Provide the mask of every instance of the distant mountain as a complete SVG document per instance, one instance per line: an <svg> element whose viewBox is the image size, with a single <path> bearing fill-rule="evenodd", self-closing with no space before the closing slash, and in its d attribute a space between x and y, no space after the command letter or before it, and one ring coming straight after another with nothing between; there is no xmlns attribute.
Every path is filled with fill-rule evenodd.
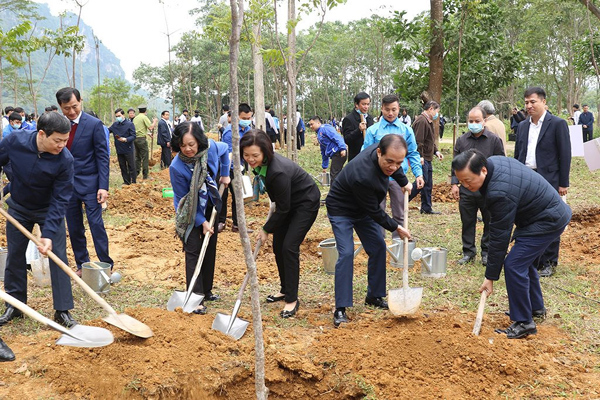
<svg viewBox="0 0 600 400"><path fill-rule="evenodd" d="M98 82L96 48L92 28L81 19L79 29L80 34L85 35L85 47L82 52L77 54L75 69L76 73L76 86L84 95ZM56 56L53 61L37 96L38 113L42 111L46 106L56 103L55 92L59 89L68 85L67 70L70 77L72 73L72 56L66 59L62 56ZM5 79L2 91L3 107L7 105L23 106L27 112L32 112L32 100L25 84L21 82L17 85ZM120 61L114 54L100 42L99 46L100 72L101 81L107 78L125 78L125 73L121 66ZM37 13L44 18L34 22L37 32L41 33L44 28L56 30L60 28L60 18L52 15L47 4L37 4ZM39 80L47 63L47 55L41 50L32 55L33 65L33 75ZM0 29L5 31L19 24L19 19L12 13L4 12L0 16ZM63 19L63 26L74 26L77 22L77 16L68 12ZM24 81L25 77L23 69L19 69L19 74ZM7 65L3 62L3 67L6 73Z"/></svg>

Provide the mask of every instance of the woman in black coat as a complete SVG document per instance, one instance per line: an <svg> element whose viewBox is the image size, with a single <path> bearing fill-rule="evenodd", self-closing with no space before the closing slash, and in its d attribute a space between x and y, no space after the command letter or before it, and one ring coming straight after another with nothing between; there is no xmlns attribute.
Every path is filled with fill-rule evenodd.
<svg viewBox="0 0 600 400"><path fill-rule="evenodd" d="M288 318L294 316L299 308L298 291L300 269L299 264L299 247L317 217L320 203L320 192L313 178L294 162L278 154L274 153L271 141L267 134L261 130L253 129L245 134L240 141L240 151L243 157L253 170L256 176L256 184L267 192L271 201L276 204L276 208L271 217L267 220L259 234L260 238L263 242L267 240L269 234L273 234L273 248L279 273L281 286L279 293L267 296L267 302L271 303L285 300L285 306L281 313L282 318Z"/></svg>

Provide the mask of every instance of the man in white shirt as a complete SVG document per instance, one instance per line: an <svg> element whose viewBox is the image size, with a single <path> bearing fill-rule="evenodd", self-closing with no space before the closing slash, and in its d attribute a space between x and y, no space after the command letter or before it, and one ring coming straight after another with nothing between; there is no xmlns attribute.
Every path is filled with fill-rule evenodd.
<svg viewBox="0 0 600 400"><path fill-rule="evenodd" d="M192 117L190 121L198 124L203 131L204 131L204 127L203 124L202 119L199 114L199 110L195 110L194 113L194 117Z"/></svg>
<svg viewBox="0 0 600 400"><path fill-rule="evenodd" d="M574 125L578 125L579 123L579 118L581 114L580 108L579 104L574 104L572 108L573 108L573 117L571 118L574 122Z"/></svg>
<svg viewBox="0 0 600 400"><path fill-rule="evenodd" d="M410 116L408 115L407 110L406 108L402 108L401 111L401 115L399 118L402 123L410 127L412 126L412 121Z"/></svg>
<svg viewBox="0 0 600 400"><path fill-rule="evenodd" d="M178 122L179 124L187 121L189 116L189 111L186 109L184 109L178 120Z"/></svg>

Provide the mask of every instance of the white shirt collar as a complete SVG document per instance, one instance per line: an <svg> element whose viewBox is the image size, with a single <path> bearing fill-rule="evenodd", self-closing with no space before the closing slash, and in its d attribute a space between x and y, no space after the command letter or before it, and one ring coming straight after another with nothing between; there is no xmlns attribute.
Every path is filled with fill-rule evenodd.
<svg viewBox="0 0 600 400"><path fill-rule="evenodd" d="M83 112L84 111L80 111L80 112L76 119L75 119L70 122L77 124L79 124L80 119Z"/></svg>
<svg viewBox="0 0 600 400"><path fill-rule="evenodd" d="M530 123L536 127L541 126L546 116L547 112L548 111L544 111L544 112L540 118L539 119L537 124L534 124L532 121L532 119L530 119Z"/></svg>

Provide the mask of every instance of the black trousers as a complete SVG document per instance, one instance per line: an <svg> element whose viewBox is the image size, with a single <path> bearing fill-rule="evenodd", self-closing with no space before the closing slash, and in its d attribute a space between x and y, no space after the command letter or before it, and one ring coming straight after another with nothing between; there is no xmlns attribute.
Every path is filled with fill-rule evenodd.
<svg viewBox="0 0 600 400"><path fill-rule="evenodd" d="M238 225L236 204L234 188L233 189L234 181L234 175L233 171L230 171L231 182L228 186L224 191L222 197L222 203L221 208L218 219L219 223L225 223L227 216L227 209L228 193L231 192L232 210L232 217L233 225L236 226Z"/></svg>
<svg viewBox="0 0 600 400"><path fill-rule="evenodd" d="M587 130L583 130L583 141L586 142L593 139L593 130L589 129Z"/></svg>
<svg viewBox="0 0 600 400"><path fill-rule="evenodd" d="M285 222L273 232L273 249L279 274L281 287L280 292L285 295L285 299L286 303L290 303L295 302L298 298L299 274L300 270L299 259L299 252L300 246L315 220L317 216L320 204L316 202L316 209L314 204L310 204L292 209Z"/></svg>
<svg viewBox="0 0 600 400"><path fill-rule="evenodd" d="M27 276L26 251L29 241L17 228L7 221L6 226L6 234L8 251L5 271L4 290L9 294L27 304ZM70 277L51 259L49 263L51 279L53 303L55 310L64 311L73 309L73 297ZM8 213L25 227L28 231L32 230L35 223L39 224L43 231L44 223L47 211L29 211L16 206L9 207ZM63 262L67 263L66 242L66 232L64 218L52 240L52 250ZM11 201L9 198L9 206Z"/></svg>
<svg viewBox="0 0 600 400"><path fill-rule="evenodd" d="M214 232L209 239L208 246L203 260L200 274L192 291L197 294L204 294L206 297L212 293L215 269L216 249L218 233L217 222L215 219ZM194 273L199 257L204 237L202 225L192 229L187 241L184 245L186 269L186 289L189 288L190 283ZM205 215L208 221L212 211L212 207L208 207Z"/></svg>
<svg viewBox="0 0 600 400"><path fill-rule="evenodd" d="M132 183L136 183L136 173L135 158L133 150L131 153L125 154L118 154L117 156L120 169L124 184L128 185Z"/></svg>
<svg viewBox="0 0 600 400"><path fill-rule="evenodd" d="M341 171L347 159L347 153L346 155L342 157L339 152L336 152L331 158L330 173L331 185L335 179L335 178Z"/></svg>
<svg viewBox="0 0 600 400"><path fill-rule="evenodd" d="M463 255L468 256L474 256L478 253L475 243L475 238L477 219L477 211L481 210L484 227L483 234L481 240L481 252L482 256L488 254L489 234L489 228L490 216L489 212L485 207L484 198L479 193L467 192L467 190L461 188L460 193L459 209L462 225L462 233Z"/></svg>
<svg viewBox="0 0 600 400"><path fill-rule="evenodd" d="M433 177L432 173L433 169L432 166L432 162L425 160L422 166L424 184L423 188L419 189L417 187L416 180L413 184L413 187L409 197L409 202L420 193L421 195L421 212L429 212L433 211L432 206L432 177Z"/></svg>
<svg viewBox="0 0 600 400"><path fill-rule="evenodd" d="M169 168L170 165L172 160L172 155L171 148L166 146L161 146L161 169Z"/></svg>

